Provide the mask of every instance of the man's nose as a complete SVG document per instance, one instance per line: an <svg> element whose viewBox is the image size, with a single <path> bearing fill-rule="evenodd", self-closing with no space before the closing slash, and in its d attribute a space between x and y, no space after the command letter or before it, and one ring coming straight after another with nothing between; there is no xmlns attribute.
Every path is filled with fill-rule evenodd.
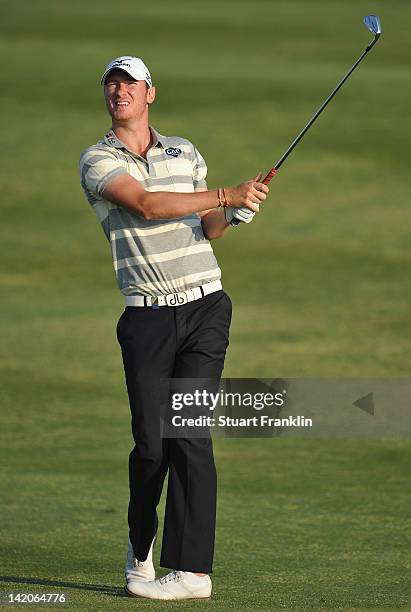
<svg viewBox="0 0 411 612"><path fill-rule="evenodd" d="M120 93L127 90L127 84L123 82L119 82L117 85L116 92L119 93Z"/></svg>

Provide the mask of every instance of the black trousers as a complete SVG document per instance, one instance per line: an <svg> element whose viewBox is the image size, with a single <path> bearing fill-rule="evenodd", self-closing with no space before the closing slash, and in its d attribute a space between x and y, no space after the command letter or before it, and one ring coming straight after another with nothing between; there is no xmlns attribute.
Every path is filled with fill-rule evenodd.
<svg viewBox="0 0 411 612"><path fill-rule="evenodd" d="M223 369L231 317L231 300L223 291L218 291L199 300L175 307L164 306L157 309L146 307L126 307L117 325L117 336L121 347L132 418L132 429L135 445L129 457L129 475L130 497L128 513L129 531L135 555L141 561L145 560L158 526L157 509L165 477L168 470L168 482L161 559L161 566L178 570L211 573L214 548L217 479L211 438L161 438L160 433L160 378L220 378Z"/></svg>

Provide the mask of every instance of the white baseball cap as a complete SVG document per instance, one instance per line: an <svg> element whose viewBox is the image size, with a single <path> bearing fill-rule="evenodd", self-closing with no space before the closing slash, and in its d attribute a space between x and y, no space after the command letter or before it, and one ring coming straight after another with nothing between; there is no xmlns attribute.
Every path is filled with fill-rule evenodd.
<svg viewBox="0 0 411 612"><path fill-rule="evenodd" d="M150 73L147 67L140 58L131 56L121 56L111 61L107 66L101 78L101 84L103 85L106 77L110 71L115 69L122 70L131 76L134 80L144 80L152 88L152 81Z"/></svg>

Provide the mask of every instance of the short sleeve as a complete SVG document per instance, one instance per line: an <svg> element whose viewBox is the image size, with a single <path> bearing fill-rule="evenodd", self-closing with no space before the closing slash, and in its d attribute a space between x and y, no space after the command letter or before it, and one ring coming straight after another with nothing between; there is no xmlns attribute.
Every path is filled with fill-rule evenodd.
<svg viewBox="0 0 411 612"><path fill-rule="evenodd" d="M109 181L121 174L127 173L126 169L118 158L112 152L101 149L93 148L87 150L80 156L80 170L81 184L86 193L88 193L95 197L102 197L102 193Z"/></svg>
<svg viewBox="0 0 411 612"><path fill-rule="evenodd" d="M194 148L193 178L194 189L204 188L207 189L206 174L207 176L207 167L204 159L196 148Z"/></svg>

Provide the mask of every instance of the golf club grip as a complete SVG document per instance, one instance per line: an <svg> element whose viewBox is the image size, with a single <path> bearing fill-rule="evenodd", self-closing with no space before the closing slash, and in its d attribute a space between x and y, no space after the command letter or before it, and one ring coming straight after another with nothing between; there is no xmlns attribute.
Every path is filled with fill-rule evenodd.
<svg viewBox="0 0 411 612"><path fill-rule="evenodd" d="M277 172L276 168L274 167L273 167L262 181L263 184L268 185Z"/></svg>

